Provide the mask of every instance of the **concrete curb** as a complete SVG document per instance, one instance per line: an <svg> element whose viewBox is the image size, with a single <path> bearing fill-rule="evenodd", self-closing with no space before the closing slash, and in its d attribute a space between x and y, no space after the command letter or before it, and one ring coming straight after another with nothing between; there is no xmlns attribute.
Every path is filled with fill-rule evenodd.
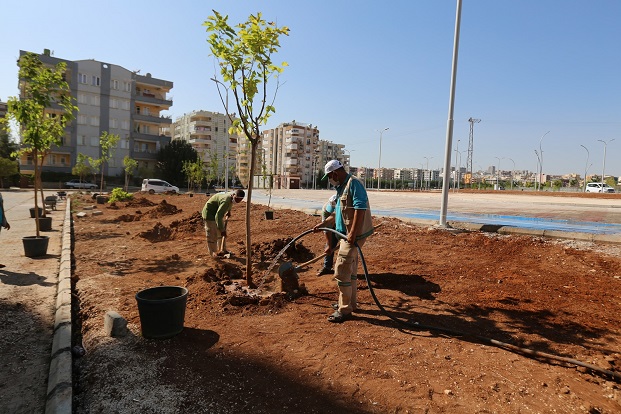
<svg viewBox="0 0 621 414"><path fill-rule="evenodd" d="M62 230L60 263L58 279L53 341L52 346L45 412L47 414L70 414L72 410L72 353L71 349L72 339L71 294L71 200L67 197L64 222Z"/></svg>

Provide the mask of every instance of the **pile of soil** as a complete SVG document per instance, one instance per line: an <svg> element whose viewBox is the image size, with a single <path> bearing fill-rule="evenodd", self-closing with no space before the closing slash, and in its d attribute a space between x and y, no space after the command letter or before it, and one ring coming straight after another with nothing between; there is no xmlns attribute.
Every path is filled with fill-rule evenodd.
<svg viewBox="0 0 621 414"><path fill-rule="evenodd" d="M621 372L621 256L617 247L522 236L504 236L488 233L452 232L409 225L395 219L374 219L384 223L362 248L373 293L359 271L359 309L352 320L336 325L326 321L337 298L336 285L331 275L316 277L322 261L296 273L308 294L294 297L280 293L278 267L282 262L302 263L323 252L324 235L312 233L288 247L277 262L273 262L291 240L321 220L293 210L276 210L274 220L264 219L265 206L251 205L253 280L261 289L249 289L245 282L245 202L234 205L228 228L227 244L231 258L213 259L208 253L200 212L207 198L182 195L141 195L133 201L103 208L104 215L75 219L74 338L87 352L75 361L75 412L242 413L309 413L572 412L611 413L621 411L620 380L599 371L544 357L533 358L494 345L496 341L583 362L606 371ZM166 285L183 286L189 289L183 332L169 340L153 340L142 338L135 294L144 288ZM122 338L107 338L103 329L104 314L112 309L127 319L130 333ZM371 294L375 294L387 316L375 303Z"/></svg>

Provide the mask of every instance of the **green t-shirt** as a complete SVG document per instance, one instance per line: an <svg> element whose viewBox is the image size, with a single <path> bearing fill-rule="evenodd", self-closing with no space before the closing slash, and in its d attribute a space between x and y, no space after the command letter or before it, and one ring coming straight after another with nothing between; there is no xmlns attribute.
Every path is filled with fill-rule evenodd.
<svg viewBox="0 0 621 414"><path fill-rule="evenodd" d="M204 206L201 214L203 219L207 221L215 221L217 226L220 231L224 231L224 217L231 209L233 201L233 196L231 193L221 192L210 197Z"/></svg>

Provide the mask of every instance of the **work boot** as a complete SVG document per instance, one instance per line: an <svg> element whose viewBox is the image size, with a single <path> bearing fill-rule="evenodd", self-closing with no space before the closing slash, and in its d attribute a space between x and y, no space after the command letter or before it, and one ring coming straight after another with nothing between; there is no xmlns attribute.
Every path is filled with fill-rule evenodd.
<svg viewBox="0 0 621 414"><path fill-rule="evenodd" d="M328 268L324 268L326 267L323 268L317 272L317 276L321 276L327 274L333 274L333 270Z"/></svg>

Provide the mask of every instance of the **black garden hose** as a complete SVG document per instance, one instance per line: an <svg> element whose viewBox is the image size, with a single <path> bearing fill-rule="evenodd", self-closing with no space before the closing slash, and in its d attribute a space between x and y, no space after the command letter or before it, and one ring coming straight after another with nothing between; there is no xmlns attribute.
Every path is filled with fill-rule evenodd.
<svg viewBox="0 0 621 414"><path fill-rule="evenodd" d="M621 374L616 372L571 358L567 358L514 345L508 343L478 335L447 328L422 324L403 320L389 313L379 301L372 286L362 249L355 243L359 253L367 285L370 293L376 305L383 314L390 319L400 324L412 329L421 330L436 331L454 337L469 337L475 339L481 343L494 346L514 352L522 355L540 360L552 360L559 361L586 368L590 370L610 377L616 381L621 383ZM340 238L346 239L347 236L331 228L322 227L317 230L325 231L329 231L335 234ZM310 229L295 237L283 250L296 241L315 230Z"/></svg>

